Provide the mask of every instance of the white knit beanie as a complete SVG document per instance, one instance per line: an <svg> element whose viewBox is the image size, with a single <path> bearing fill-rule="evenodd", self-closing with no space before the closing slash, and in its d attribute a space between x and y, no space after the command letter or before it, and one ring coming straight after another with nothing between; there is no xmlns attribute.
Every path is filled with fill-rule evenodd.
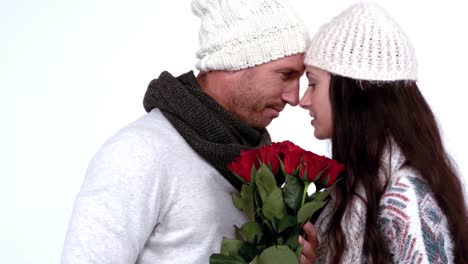
<svg viewBox="0 0 468 264"><path fill-rule="evenodd" d="M200 45L196 55L199 60L196 65L197 69L206 71L215 70L223 70L234 71L251 67L275 60L287 56L306 52L310 39L307 28L303 22L295 13L287 0L192 0L192 12L201 19L201 23L199 35Z"/></svg>
<svg viewBox="0 0 468 264"><path fill-rule="evenodd" d="M313 66L323 69L335 74L361 80L379 80L383 81L404 80L417 80L417 63L415 54L409 39L393 18L382 8L374 3L360 3L350 7L334 18L328 23L322 26L312 39L310 47L306 53L304 63Z"/></svg>

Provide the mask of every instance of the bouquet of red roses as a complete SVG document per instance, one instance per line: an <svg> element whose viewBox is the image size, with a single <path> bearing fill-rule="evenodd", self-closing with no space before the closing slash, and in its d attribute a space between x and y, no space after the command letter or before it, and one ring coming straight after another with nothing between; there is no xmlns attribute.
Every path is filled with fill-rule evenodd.
<svg viewBox="0 0 468 264"><path fill-rule="evenodd" d="M289 141L279 142L253 150L243 151L237 159L228 165L229 169L244 182L241 189L240 194L233 194L233 202L236 207L246 213L251 220L239 228L235 226L238 236L238 240L223 238L220 254L212 254L210 258L210 264L227 263L246 264L299 263L302 248L298 241L298 237L304 224L311 218L314 213L325 205L331 188L338 178L340 172L344 170L344 166L336 161L304 150ZM316 184L316 192L309 196L307 190L311 183Z"/></svg>

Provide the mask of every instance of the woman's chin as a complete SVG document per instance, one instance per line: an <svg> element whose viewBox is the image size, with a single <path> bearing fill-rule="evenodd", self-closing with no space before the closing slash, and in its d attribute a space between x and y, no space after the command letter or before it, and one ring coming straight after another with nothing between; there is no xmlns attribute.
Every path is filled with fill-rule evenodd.
<svg viewBox="0 0 468 264"><path fill-rule="evenodd" d="M314 137L318 139L319 140L323 140L330 139L331 137L331 136L321 132L320 130L315 129L314 132Z"/></svg>

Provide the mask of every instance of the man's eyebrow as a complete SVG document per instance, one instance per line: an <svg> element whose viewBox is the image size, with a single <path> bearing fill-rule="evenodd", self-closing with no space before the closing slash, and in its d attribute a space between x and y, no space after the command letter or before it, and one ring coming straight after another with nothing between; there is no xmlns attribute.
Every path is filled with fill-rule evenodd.
<svg viewBox="0 0 468 264"><path fill-rule="evenodd" d="M279 68L275 71L280 72L297 72L298 70L294 68L288 67L283 67Z"/></svg>
<svg viewBox="0 0 468 264"><path fill-rule="evenodd" d="M283 68L279 68L275 71L281 73L293 74L295 75L297 74L301 74L302 76L303 71L304 70L300 69L289 67L281 67Z"/></svg>

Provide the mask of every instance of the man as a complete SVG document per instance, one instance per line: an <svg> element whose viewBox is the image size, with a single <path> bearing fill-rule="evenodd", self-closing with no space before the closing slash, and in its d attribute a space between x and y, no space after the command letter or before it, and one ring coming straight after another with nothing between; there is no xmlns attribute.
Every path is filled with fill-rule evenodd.
<svg viewBox="0 0 468 264"><path fill-rule="evenodd" d="M308 46L309 36L306 28L284 0L192 0L192 11L201 19L200 44L197 67L201 71L196 78L192 71L175 78L166 71L150 83L144 99L144 106L148 113L120 131L103 145L91 162L84 182L76 200L62 255L62 263L208 263L210 254L220 251L222 237L234 238L234 225L240 226L247 221L246 216L232 205L231 193L237 192L241 184L225 167L242 151L270 143L270 138L265 128L282 111L286 104L297 105L299 100L299 79L304 70L303 55ZM309 224L305 230L310 242L300 238L305 249L300 263L313 263L316 244L313 226Z"/></svg>

